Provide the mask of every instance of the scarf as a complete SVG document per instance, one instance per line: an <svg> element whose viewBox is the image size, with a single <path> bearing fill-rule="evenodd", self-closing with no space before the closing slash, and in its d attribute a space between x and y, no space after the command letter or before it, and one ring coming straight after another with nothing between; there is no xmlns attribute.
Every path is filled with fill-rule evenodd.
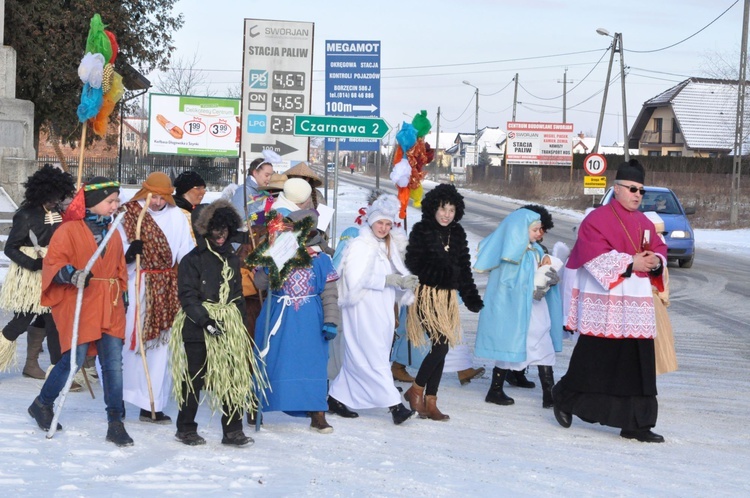
<svg viewBox="0 0 750 498"><path fill-rule="evenodd" d="M161 338L161 332L171 329L176 313L180 310L177 288L177 274L173 268L171 248L166 237L153 218L147 212L142 224L140 237L143 242L143 253L140 258L141 271L146 291L146 313L143 328L143 340L144 344L154 339ZM143 208L138 201L125 203L126 212L123 224L129 243L136 239L135 234L138 216ZM135 350L135 334L130 347Z"/></svg>

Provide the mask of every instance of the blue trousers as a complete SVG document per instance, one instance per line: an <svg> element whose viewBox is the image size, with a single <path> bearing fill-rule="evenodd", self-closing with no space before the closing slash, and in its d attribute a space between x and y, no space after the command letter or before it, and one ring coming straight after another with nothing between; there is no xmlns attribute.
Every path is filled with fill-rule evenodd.
<svg viewBox="0 0 750 498"><path fill-rule="evenodd" d="M118 421L122 419L124 407L123 402L122 352L123 340L107 334L102 334L101 338L95 342L102 371L102 382L108 422ZM56 364L50 373L41 390L39 397L41 404L48 406L52 406L62 390L68 377L71 367L71 353L69 349ZM80 369L86 357L89 343L77 345L76 352L76 372Z"/></svg>

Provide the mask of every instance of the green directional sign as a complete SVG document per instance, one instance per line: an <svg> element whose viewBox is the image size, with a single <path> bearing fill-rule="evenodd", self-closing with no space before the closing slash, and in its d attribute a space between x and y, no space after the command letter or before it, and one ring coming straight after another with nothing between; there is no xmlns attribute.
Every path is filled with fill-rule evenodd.
<svg viewBox="0 0 750 498"><path fill-rule="evenodd" d="M381 139L389 132L390 128L385 120L381 118L334 116L294 115L294 135L299 136L332 137L348 138Z"/></svg>

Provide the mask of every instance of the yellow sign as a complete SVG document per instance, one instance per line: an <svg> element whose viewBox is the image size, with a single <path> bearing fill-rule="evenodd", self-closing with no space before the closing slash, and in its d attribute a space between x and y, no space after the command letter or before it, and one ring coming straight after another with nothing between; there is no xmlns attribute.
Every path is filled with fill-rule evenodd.
<svg viewBox="0 0 750 498"><path fill-rule="evenodd" d="M606 188L607 184L607 179L603 176L584 176L584 188Z"/></svg>

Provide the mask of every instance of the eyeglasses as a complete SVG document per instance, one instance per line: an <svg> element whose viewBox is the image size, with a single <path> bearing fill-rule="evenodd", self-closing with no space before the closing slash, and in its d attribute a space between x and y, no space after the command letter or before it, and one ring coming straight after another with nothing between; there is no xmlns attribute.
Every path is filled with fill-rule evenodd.
<svg viewBox="0 0 750 498"><path fill-rule="evenodd" d="M645 196L646 191L644 188L640 187L640 188L633 185L625 185L621 183L617 183L617 185L625 188L631 192L629 193L634 193L638 192L641 196Z"/></svg>

